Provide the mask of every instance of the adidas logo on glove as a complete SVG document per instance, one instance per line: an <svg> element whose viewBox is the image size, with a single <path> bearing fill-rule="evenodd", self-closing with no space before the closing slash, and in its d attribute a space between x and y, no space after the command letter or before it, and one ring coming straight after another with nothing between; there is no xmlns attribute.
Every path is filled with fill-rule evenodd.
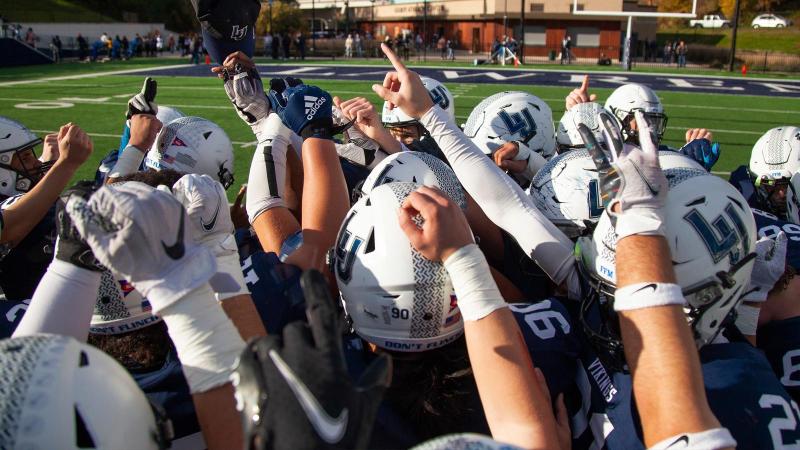
<svg viewBox="0 0 800 450"><path fill-rule="evenodd" d="M319 108L323 105L326 100L324 97L304 96L305 106L306 120L312 120Z"/></svg>

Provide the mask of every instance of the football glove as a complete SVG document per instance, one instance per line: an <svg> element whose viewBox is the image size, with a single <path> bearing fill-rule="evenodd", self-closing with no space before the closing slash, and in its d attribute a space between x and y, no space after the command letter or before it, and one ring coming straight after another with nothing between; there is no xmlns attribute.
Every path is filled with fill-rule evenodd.
<svg viewBox="0 0 800 450"><path fill-rule="evenodd" d="M186 229L187 216L182 205L171 195L137 181L103 186L87 200L81 195L72 195L67 202L66 211L81 235L89 245L97 259L118 277L130 281L151 303L154 315L205 283L216 271L216 263L213 255L208 249L194 241L191 229Z"/></svg>
<svg viewBox="0 0 800 450"><path fill-rule="evenodd" d="M332 109L333 103L332 98L329 93L315 86L302 85L288 88L282 93L286 104L277 108L277 112L286 126L304 139L313 138L332 140L334 136L346 130L353 122L340 126L334 126Z"/></svg>
<svg viewBox="0 0 800 450"><path fill-rule="evenodd" d="M281 107L285 107L286 103L286 98L283 94L287 88L303 85L303 80L291 77L287 77L285 78L274 78L270 80L270 88L268 96L272 110L275 111Z"/></svg>
<svg viewBox="0 0 800 450"><path fill-rule="evenodd" d="M635 115L639 132L640 149L624 145L618 129L605 114L600 114L599 119L607 142L616 159L614 163L610 163L588 127L584 124L579 124L578 129L598 169L601 197L608 213L614 223L615 230L619 239L629 235L664 235L662 210L668 191L668 183L659 165L658 152L650 126L641 112L636 110ZM612 210L618 203L619 211Z"/></svg>
<svg viewBox="0 0 800 450"><path fill-rule="evenodd" d="M96 189L92 181L81 181L64 192L56 205L56 215L57 237L55 248L55 258L85 269L101 272L105 270L101 263L97 260L87 242L83 239L66 211L66 202L73 196L77 196L86 201Z"/></svg>
<svg viewBox="0 0 800 450"><path fill-rule="evenodd" d="M720 156L720 143L712 143L707 139L702 138L693 140L682 147L678 152L688 157L703 166L707 171L711 170L718 160Z"/></svg>
<svg viewBox="0 0 800 450"><path fill-rule="evenodd" d="M378 355L365 370L357 383L353 383L345 365L342 347L340 325L327 284L322 274L313 270L303 273L300 282L305 297L308 322L292 322L284 328L282 337L271 335L250 342L241 355L233 376L237 406L243 421L246 442L251 443L253 448L331 449L336 448L359 449L367 447L376 413L386 388L390 384L391 360L387 354Z"/></svg>
<svg viewBox="0 0 800 450"><path fill-rule="evenodd" d="M786 255L788 247L788 237L782 230L773 238L765 236L759 239L756 243L755 251L757 256L754 264L750 281L748 285L747 290L743 297L743 301L756 302L761 302L766 301L769 292L784 273L786 266Z"/></svg>
<svg viewBox="0 0 800 450"><path fill-rule="evenodd" d="M129 119L134 115L139 114L147 114L156 115L158 111L157 105L154 101L157 93L157 85L156 81L149 77L146 77L141 92L133 96L128 103L128 109L126 114L126 118Z"/></svg>
<svg viewBox="0 0 800 450"><path fill-rule="evenodd" d="M257 123L266 118L270 111L270 104L263 88L262 82L256 69L245 70L238 63L233 71L223 70L223 85L226 93L240 118L251 127L255 127Z"/></svg>

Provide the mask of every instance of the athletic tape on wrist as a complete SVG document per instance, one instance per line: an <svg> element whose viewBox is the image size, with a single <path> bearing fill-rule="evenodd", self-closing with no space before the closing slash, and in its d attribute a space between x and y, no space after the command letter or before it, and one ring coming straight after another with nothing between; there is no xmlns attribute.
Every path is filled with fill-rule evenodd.
<svg viewBox="0 0 800 450"><path fill-rule="evenodd" d="M614 311L624 311L640 309L659 306L674 305L685 305L685 300L680 286L672 283L661 283L652 282L648 283L637 283L617 289L614 295Z"/></svg>
<svg viewBox="0 0 800 450"><path fill-rule="evenodd" d="M117 161L109 176L111 178L119 178L137 172L145 156L145 152L132 145L128 145L119 156Z"/></svg>
<svg viewBox="0 0 800 450"><path fill-rule="evenodd" d="M223 301L227 299L241 295L250 294L245 281L239 259L238 252L234 253L217 256L217 273L225 273L231 276L238 285L238 290L227 292L215 292L215 296L218 301Z"/></svg>
<svg viewBox="0 0 800 450"><path fill-rule="evenodd" d="M465 320L476 321L488 315L497 309L507 307L506 302L502 297L492 277L491 272L484 256L477 245L473 243L461 248L452 254L444 261L444 265L450 276L456 295L459 308Z"/></svg>
<svg viewBox="0 0 800 450"><path fill-rule="evenodd" d="M676 435L661 441L649 448L649 450L666 450L674 447L672 446L680 443L675 448L698 450L716 450L724 448L734 448L737 443L730 433L726 428L716 428L699 432Z"/></svg>
<svg viewBox="0 0 800 450"><path fill-rule="evenodd" d="M191 394L204 392L228 383L234 362L241 352L245 344L234 326L213 296L213 292L207 283L192 291L168 307L164 308L161 315L167 326L170 337L175 345Z"/></svg>
<svg viewBox="0 0 800 450"><path fill-rule="evenodd" d="M760 307L752 306L744 304L740 304L737 308L737 317L735 323L740 332L747 336L755 336L757 332L757 328L760 311Z"/></svg>

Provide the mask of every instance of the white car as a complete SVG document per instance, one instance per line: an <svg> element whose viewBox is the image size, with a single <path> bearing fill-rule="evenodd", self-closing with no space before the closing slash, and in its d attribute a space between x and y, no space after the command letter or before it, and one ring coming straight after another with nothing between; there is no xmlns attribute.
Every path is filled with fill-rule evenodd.
<svg viewBox="0 0 800 450"><path fill-rule="evenodd" d="M689 23L690 27L695 28L729 28L731 25L730 21L725 19L723 15L717 14L704 15L703 19L690 20Z"/></svg>
<svg viewBox="0 0 800 450"><path fill-rule="evenodd" d="M762 14L754 18L751 24L753 28L782 28L791 25L791 21L783 17L772 14Z"/></svg>

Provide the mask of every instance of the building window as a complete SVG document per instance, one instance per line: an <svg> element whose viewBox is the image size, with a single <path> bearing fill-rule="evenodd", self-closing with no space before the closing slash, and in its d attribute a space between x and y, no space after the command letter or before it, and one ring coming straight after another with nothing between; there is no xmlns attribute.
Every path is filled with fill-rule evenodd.
<svg viewBox="0 0 800 450"><path fill-rule="evenodd" d="M542 3L532 3L530 6L530 12L544 12L544 4Z"/></svg>
<svg viewBox="0 0 800 450"><path fill-rule="evenodd" d="M524 42L526 46L546 46L546 26L537 26L527 25L525 28ZM519 25L514 27L514 36L521 36L521 29Z"/></svg>
<svg viewBox="0 0 800 450"><path fill-rule="evenodd" d="M578 3L577 6L577 10L579 11L583 11L584 9L584 4ZM575 11L574 6L574 4L570 4L570 13L574 12Z"/></svg>
<svg viewBox="0 0 800 450"><path fill-rule="evenodd" d="M598 28L594 27L570 27L567 29L567 33L571 38L573 47L591 47L598 48L600 43L599 40L600 33Z"/></svg>

